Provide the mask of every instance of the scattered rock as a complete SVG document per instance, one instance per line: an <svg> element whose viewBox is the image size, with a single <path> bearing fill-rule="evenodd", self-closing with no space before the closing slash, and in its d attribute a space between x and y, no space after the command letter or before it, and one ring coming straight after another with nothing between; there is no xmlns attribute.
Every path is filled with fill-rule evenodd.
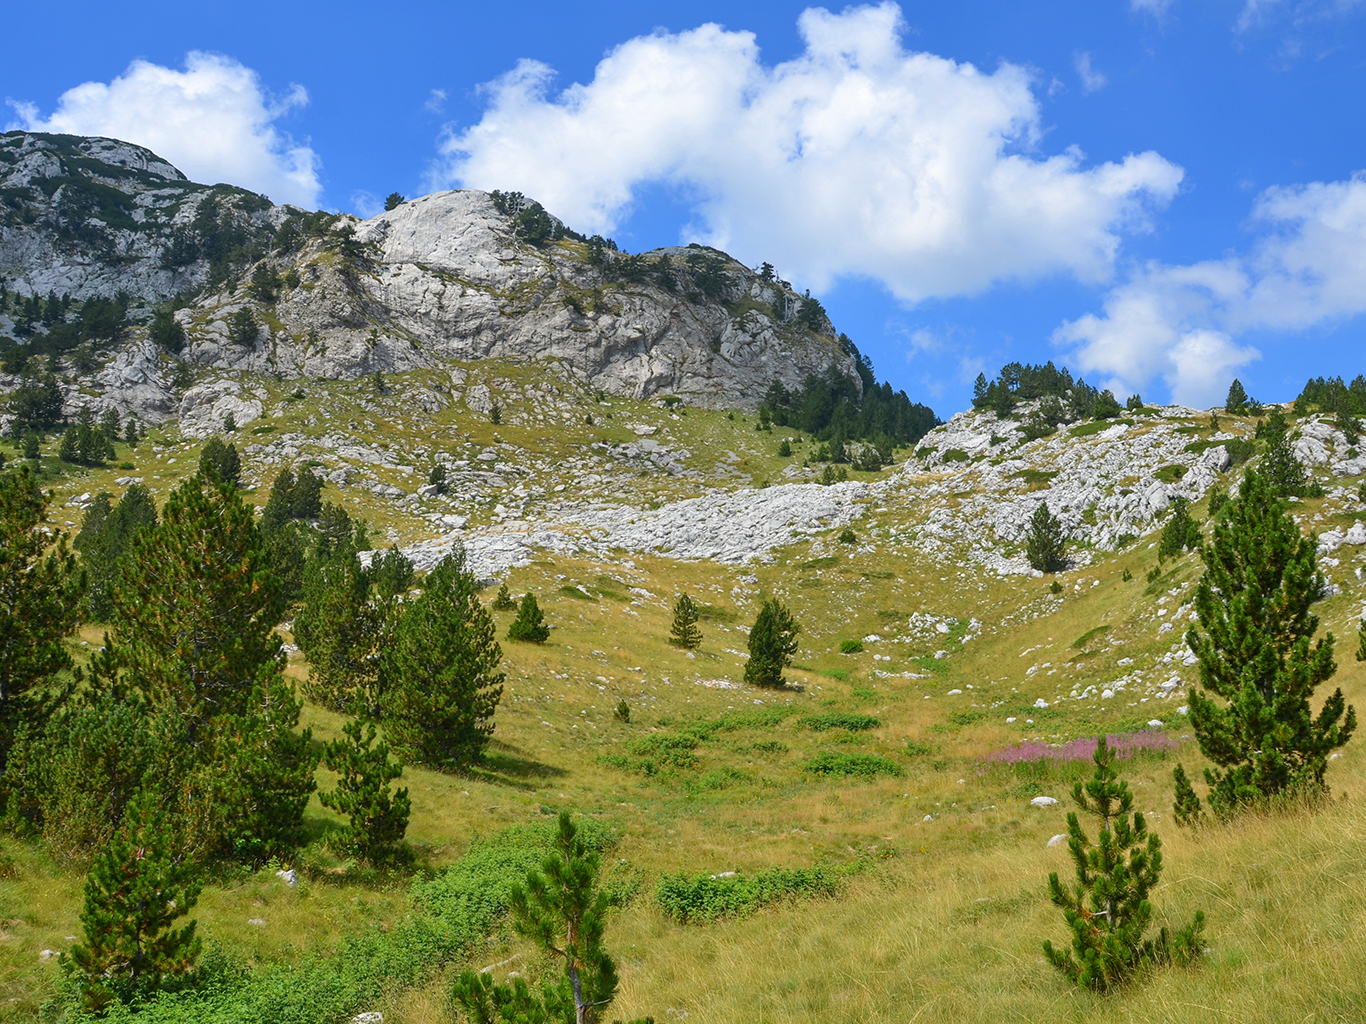
<svg viewBox="0 0 1366 1024"><path fill-rule="evenodd" d="M1056 834L1050 838L1047 844L1048 847L1053 847L1066 844L1068 841L1068 836L1065 834Z"/></svg>
<svg viewBox="0 0 1366 1024"><path fill-rule="evenodd" d="M286 886L293 888L297 888L298 884L298 875L296 869L282 869L275 872L276 876L280 878Z"/></svg>
<svg viewBox="0 0 1366 1024"><path fill-rule="evenodd" d="M1038 808L1053 806L1058 803L1057 799L1049 796L1036 796L1030 800L1030 805Z"/></svg>

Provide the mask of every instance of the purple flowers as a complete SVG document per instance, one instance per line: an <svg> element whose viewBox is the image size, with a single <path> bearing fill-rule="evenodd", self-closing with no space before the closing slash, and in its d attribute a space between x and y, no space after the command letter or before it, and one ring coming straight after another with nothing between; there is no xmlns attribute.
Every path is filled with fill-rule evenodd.
<svg viewBox="0 0 1366 1024"><path fill-rule="evenodd" d="M1043 760L1066 761L1083 761L1093 759L1097 746L1096 737L1074 739L1070 742L1056 746L1034 741L992 752L984 756L983 761L1010 764ZM1148 729L1128 734L1107 736L1108 745L1121 757L1127 757L1140 750L1162 751L1176 748L1177 744L1166 733L1156 729Z"/></svg>

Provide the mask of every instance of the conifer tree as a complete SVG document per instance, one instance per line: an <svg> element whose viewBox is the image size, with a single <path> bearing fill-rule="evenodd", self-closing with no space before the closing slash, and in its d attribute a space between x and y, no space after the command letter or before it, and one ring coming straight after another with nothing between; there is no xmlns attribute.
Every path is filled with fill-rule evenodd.
<svg viewBox="0 0 1366 1024"><path fill-rule="evenodd" d="M78 439L78 431L76 427L69 427L63 432L58 451L58 458L64 462L75 464L81 461L81 451Z"/></svg>
<svg viewBox="0 0 1366 1024"><path fill-rule="evenodd" d="M1192 627L1185 640L1199 659L1201 688L1190 693L1190 721L1202 752L1219 768L1205 771L1213 811L1224 817L1246 803L1297 790L1323 790L1329 752L1347 743L1356 728L1356 716L1338 688L1315 717L1308 702L1317 686L1335 674L1332 632L1314 642L1319 620L1309 609L1324 591L1325 581L1317 569L1314 538L1304 537L1270 482L1256 471L1247 472L1238 498L1227 503L1214 523L1211 539L1202 552L1206 567L1194 599L1202 631Z"/></svg>
<svg viewBox="0 0 1366 1024"><path fill-rule="evenodd" d="M94 622L106 622L112 610L111 595L120 560L129 552L137 534L145 528L156 525L157 513L154 500L145 486L133 483L117 503L110 504L111 496L106 492L97 495L87 510L80 530L73 544L80 553L88 584L86 608L88 616Z"/></svg>
<svg viewBox="0 0 1366 1024"><path fill-rule="evenodd" d="M1086 784L1076 781L1072 796L1080 809L1100 819L1097 844L1091 845L1074 810L1067 815L1069 849L1078 879L1069 892L1054 872L1048 876L1052 902L1062 909L1072 934L1072 949L1059 951L1046 939L1042 946L1049 961L1078 986L1103 991L1126 981L1142 964L1168 961L1189 962L1200 956L1199 938L1204 926L1204 914L1198 910L1191 924L1170 938L1164 928L1154 939L1143 938L1153 912L1147 896L1157 883L1162 869L1161 840L1149 830L1143 813L1133 811L1133 796L1126 783L1118 780L1115 752L1101 734L1094 757L1096 772Z"/></svg>
<svg viewBox="0 0 1366 1024"><path fill-rule="evenodd" d="M296 480L294 473L289 467L285 467L277 475L273 483L266 503L261 514L261 527L266 533L271 533L280 528L292 517L293 496Z"/></svg>
<svg viewBox="0 0 1366 1024"><path fill-rule="evenodd" d="M478 582L465 567L463 551L457 550L444 559L425 576L422 594L407 606L381 656L380 667L384 697L384 721L390 738L407 759L442 769L462 769L480 758L494 729L492 718L502 694L504 675L497 670L503 654L496 640L494 620L478 600Z"/></svg>
<svg viewBox="0 0 1366 1024"><path fill-rule="evenodd" d="M544 615L532 593L526 593L518 606L518 614L509 627L507 635L508 640L538 643L544 643L549 637L550 629L544 623Z"/></svg>
<svg viewBox="0 0 1366 1024"><path fill-rule="evenodd" d="M1235 378L1231 384L1226 399L1225 408L1226 412L1236 415L1245 415L1248 408L1248 396L1245 389L1240 380Z"/></svg>
<svg viewBox="0 0 1366 1024"><path fill-rule="evenodd" d="M500 1021L521 1024L596 1024L615 997L618 983L615 965L602 940L609 899L598 886L600 858L582 842L568 812L560 812L554 852L543 861L540 871L529 872L524 886L514 886L510 899L514 929L562 965L563 975L557 984L546 984L536 993L519 977L510 985L497 985L490 976L467 971L457 979L453 996L476 1024L495 1024Z"/></svg>
<svg viewBox="0 0 1366 1024"><path fill-rule="evenodd" d="M206 817L193 823L202 852L258 860L298 840L304 807L314 787L310 732L295 733L300 707L283 675L284 657L276 627L287 608L281 587L271 570L254 513L233 486L197 474L169 495L160 525L143 531L121 564L104 651L91 661L98 675L116 688L137 693L149 706L180 724L187 768L182 800L206 807Z"/></svg>
<svg viewBox="0 0 1366 1024"><path fill-rule="evenodd" d="M1172 500L1172 514L1160 536L1158 551L1159 563L1170 557L1178 557L1188 548L1198 548L1201 542L1201 533L1198 523L1190 516L1188 499L1178 497Z"/></svg>
<svg viewBox="0 0 1366 1024"><path fill-rule="evenodd" d="M345 739L329 742L324 749L324 764L339 775L335 789L318 794L324 806L348 817L349 823L338 843L342 850L376 866L407 860L403 841L411 807L406 786L392 793L390 783L403 776L403 765L389 760L389 747L383 742L376 744L377 731L374 721L349 720L343 728Z"/></svg>
<svg viewBox="0 0 1366 1024"><path fill-rule="evenodd" d="M235 445L223 442L219 437L213 436L205 445L201 452L199 463L199 473L206 476L211 474L224 484L238 485L240 476L240 457Z"/></svg>
<svg viewBox="0 0 1366 1024"><path fill-rule="evenodd" d="M291 518L299 520L312 520L317 518L321 512L322 505L321 496L324 482L307 467L299 474L291 493L290 510Z"/></svg>
<svg viewBox="0 0 1366 1024"><path fill-rule="evenodd" d="M697 625L699 614L697 607L688 594L683 593L675 604L674 613L669 642L673 645L690 651L701 646L702 634Z"/></svg>
<svg viewBox="0 0 1366 1024"><path fill-rule="evenodd" d="M74 557L67 548L67 534L60 533L54 538L44 532L48 503L31 471L26 466L0 477L0 777L15 734L21 728L39 728L65 694L61 678L72 669L72 658L62 640L76 631L85 583Z"/></svg>
<svg viewBox="0 0 1366 1024"><path fill-rule="evenodd" d="M783 669L791 664L791 657L797 648L796 635L801 631L787 608L777 599L764 601L748 639L749 659L745 666L744 679L748 684L766 687L780 687L784 685Z"/></svg>
<svg viewBox="0 0 1366 1024"><path fill-rule="evenodd" d="M1042 501L1031 518L1029 531L1026 537L1026 557L1031 568L1047 573L1057 573L1066 567L1065 553L1066 533L1059 519L1051 514L1046 503Z"/></svg>
<svg viewBox="0 0 1366 1024"><path fill-rule="evenodd" d="M1262 460L1262 473L1272 490L1281 497L1308 496L1311 487L1305 467L1298 459L1290 442L1288 429L1282 423L1278 429L1273 427L1268 432L1268 446Z"/></svg>
<svg viewBox="0 0 1366 1024"><path fill-rule="evenodd" d="M175 852L174 838L157 794L143 790L129 802L123 828L97 855L86 882L81 920L84 940L63 957L63 968L78 981L87 1010L100 1014L116 1003L131 1004L152 998L162 990L174 990L191 984L200 947L194 920L177 929L172 925L193 907L202 888L187 860Z"/></svg>
<svg viewBox="0 0 1366 1024"><path fill-rule="evenodd" d="M502 611L511 610L517 607L517 602L513 600L505 582L500 588L491 605L492 609Z"/></svg>
<svg viewBox="0 0 1366 1024"><path fill-rule="evenodd" d="M338 712L359 701L365 708L378 707L380 613L370 601L370 579L350 545L327 558L315 558L304 571L302 605L295 618L294 637L310 666L305 691L311 700Z"/></svg>

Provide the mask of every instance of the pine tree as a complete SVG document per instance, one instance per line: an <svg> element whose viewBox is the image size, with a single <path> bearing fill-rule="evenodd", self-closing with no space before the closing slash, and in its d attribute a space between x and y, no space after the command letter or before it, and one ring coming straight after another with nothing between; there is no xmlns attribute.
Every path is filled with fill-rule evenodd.
<svg viewBox="0 0 1366 1024"><path fill-rule="evenodd" d="M374 722L352 719L343 728L345 739L329 742L324 749L324 764L339 776L334 790L318 794L322 805L348 817L349 824L337 843L343 851L378 866L407 860L403 841L411 807L406 787L391 793L390 783L403 776L403 765L389 761L389 747L384 743L375 744L377 732Z"/></svg>
<svg viewBox="0 0 1366 1024"><path fill-rule="evenodd" d="M157 512L153 498L145 486L133 483L118 502L111 505L109 493L103 492L96 496L87 511L73 546L80 552L88 583L86 608L88 616L94 622L107 622L112 610L112 591L117 575L120 560L130 551L135 538L142 529L157 525Z"/></svg>
<svg viewBox="0 0 1366 1024"><path fill-rule="evenodd" d="M701 646L702 634L697 625L699 615L697 606L685 592L675 604L673 620L669 641L673 645L690 651Z"/></svg>
<svg viewBox="0 0 1366 1024"><path fill-rule="evenodd" d="M64 431L58 450L58 457L61 461L73 464L80 462L81 454L78 437L78 431L76 427L69 427Z"/></svg>
<svg viewBox="0 0 1366 1024"><path fill-rule="evenodd" d="M496 640L494 619L478 600L478 582L465 567L463 550L444 557L425 577L422 594L407 606L381 656L381 683L384 693L384 722L390 738L408 760L444 769L462 769L480 758L493 730L493 717L502 694L504 675L497 670L503 654Z"/></svg>
<svg viewBox="0 0 1366 1024"><path fill-rule="evenodd" d="M1317 568L1314 538L1303 536L1265 476L1249 470L1238 498L1227 503L1214 523L1211 539L1202 552L1206 568L1194 598L1202 632L1192 627L1185 640L1200 662L1201 689L1190 693L1190 720L1201 750L1219 769L1205 772L1212 810L1224 817L1247 803L1298 790L1322 791L1329 753L1347 742L1356 728L1356 716L1338 688L1314 717L1308 702L1317 686L1335 674L1332 632L1315 642L1319 619L1310 610L1326 585Z"/></svg>
<svg viewBox="0 0 1366 1024"><path fill-rule="evenodd" d="M40 447L39 436L34 432L30 432L25 435L23 442L22 455L26 460L35 461L40 458Z"/></svg>
<svg viewBox="0 0 1366 1024"><path fill-rule="evenodd" d="M391 193L385 198L384 209L387 213L395 209L406 201L406 197L396 191Z"/></svg>
<svg viewBox="0 0 1366 1024"><path fill-rule="evenodd" d="M1189 501L1181 496L1172 500L1172 515L1165 526L1160 537L1158 549L1158 558L1160 563L1169 557L1178 557L1188 548L1193 549L1198 548L1201 542L1201 533L1198 523L1189 515Z"/></svg>
<svg viewBox="0 0 1366 1024"><path fill-rule="evenodd" d="M1100 819L1098 842L1093 846L1084 834L1075 811L1068 814L1068 843L1078 879L1069 893L1060 882L1057 873L1049 873L1051 901L1062 909L1072 934L1072 949L1059 952L1048 939L1042 945L1048 960L1078 986L1103 991L1126 981L1142 964L1168 961L1189 962L1200 956L1199 938L1204 926L1204 914L1198 910L1192 923L1170 938L1163 928L1155 939L1143 938L1153 912L1147 896L1156 885L1162 869L1161 840L1148 830L1143 813L1133 811L1133 796L1125 782L1118 781L1115 752L1101 735L1094 756L1096 769L1091 781L1074 783L1073 798L1080 809Z"/></svg>
<svg viewBox="0 0 1366 1024"><path fill-rule="evenodd" d="M238 485L241 467L240 458L235 445L223 442L219 437L213 436L205 445L201 452L199 463L199 473L206 476L213 475L224 484Z"/></svg>
<svg viewBox="0 0 1366 1024"><path fill-rule="evenodd" d="M63 957L63 968L78 981L87 1010L100 1014L116 1003L131 1004L152 998L159 992L191 985L200 948L193 920L179 929L172 926L194 906L202 887L188 861L175 853L173 835L157 795L144 790L129 803L123 829L97 856L87 879L81 918L84 940Z"/></svg>
<svg viewBox="0 0 1366 1024"><path fill-rule="evenodd" d="M1040 504L1031 518L1029 532L1026 538L1026 557L1031 568L1047 573L1057 573L1066 567L1065 548L1066 534L1060 520L1053 516L1044 502Z"/></svg>
<svg viewBox="0 0 1366 1024"><path fill-rule="evenodd" d="M314 786L310 732L295 733L300 707L283 675L284 657L276 627L287 608L279 582L272 574L253 509L244 504L237 489L212 478L194 476L169 495L160 524L139 534L113 588L111 623L104 651L91 661L101 680L139 695L152 708L181 724L186 761L193 766L183 784L183 817L190 822L190 803L207 808L204 819L191 821L203 853L257 860L290 846L299 839L303 809Z"/></svg>
<svg viewBox="0 0 1366 1024"><path fill-rule="evenodd" d="M436 488L436 492L438 495L447 493L447 467L442 463L438 462L433 465L429 473L428 485Z"/></svg>
<svg viewBox="0 0 1366 1024"><path fill-rule="evenodd" d="M1310 486L1306 470L1296 455L1290 441L1288 428L1269 429L1267 449L1262 460L1262 473L1272 490L1281 497L1307 496Z"/></svg>
<svg viewBox="0 0 1366 1024"><path fill-rule="evenodd" d="M290 513L291 518L301 520L313 520L319 516L322 506L321 496L324 482L309 469L305 468L300 472L291 494Z"/></svg>
<svg viewBox="0 0 1366 1024"><path fill-rule="evenodd" d="M124 440L130 447L135 447L140 439L137 421L135 417L130 417L125 425Z"/></svg>
<svg viewBox="0 0 1366 1024"><path fill-rule="evenodd" d="M295 475L289 467L285 467L277 474L266 503L261 514L261 527L268 534L282 527L292 516L293 494L296 481Z"/></svg>
<svg viewBox="0 0 1366 1024"><path fill-rule="evenodd" d="M504 582L500 587L498 592L490 606L495 610L504 611L514 609L518 607L517 602L511 596L507 586Z"/></svg>
<svg viewBox="0 0 1366 1024"><path fill-rule="evenodd" d="M382 623L379 612L370 600L370 578L350 545L328 558L314 558L304 570L301 607L295 618L294 637L309 664L309 675L304 689L313 702L340 712L358 701L370 709L379 705L379 641Z"/></svg>
<svg viewBox="0 0 1366 1024"><path fill-rule="evenodd" d="M800 632L800 626L795 623L788 609L777 599L764 601L748 639L749 659L745 666L744 681L752 685L767 687L780 687L784 685L783 669L791 664L791 656L797 649L796 635Z"/></svg>
<svg viewBox="0 0 1366 1024"><path fill-rule="evenodd" d="M1240 380L1235 378L1231 384L1226 398L1225 411L1235 415L1243 415L1247 413L1248 407L1248 396Z"/></svg>
<svg viewBox="0 0 1366 1024"><path fill-rule="evenodd" d="M598 886L600 863L597 853L585 847L568 812L560 812L554 853L545 859L539 871L528 872L525 886L514 886L510 899L514 930L533 941L550 958L563 964L563 977L557 985L545 984L537 994L519 977L510 985L496 985L490 976L465 971L454 985L454 998L476 1024L491 1024L495 1022L595 1024L615 997L618 983L615 965L602 940L609 899Z"/></svg>
<svg viewBox="0 0 1366 1024"><path fill-rule="evenodd" d="M48 504L32 473L27 466L0 477L0 770L3 766L18 729L40 728L65 693L60 679L72 670L73 663L63 639L75 632L84 595L84 578L67 546L66 533L52 537L44 532ZM0 771L0 786L5 785Z"/></svg>
<svg viewBox="0 0 1366 1024"><path fill-rule="evenodd" d="M544 615L532 593L526 593L518 606L518 614L509 627L507 635L508 640L538 643L544 643L549 637L550 629L544 623Z"/></svg>
<svg viewBox="0 0 1366 1024"><path fill-rule="evenodd" d="M236 346L246 348L254 345L260 332L260 326L251 308L243 306L229 318L228 339L230 343Z"/></svg>

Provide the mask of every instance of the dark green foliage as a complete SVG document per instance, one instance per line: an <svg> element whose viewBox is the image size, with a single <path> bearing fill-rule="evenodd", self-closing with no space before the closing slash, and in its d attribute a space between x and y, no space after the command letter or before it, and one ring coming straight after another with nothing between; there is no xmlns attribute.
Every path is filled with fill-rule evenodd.
<svg viewBox="0 0 1366 1024"><path fill-rule="evenodd" d="M396 191L389 194L386 198L384 204L384 210L388 212L396 209L406 201L405 196Z"/></svg>
<svg viewBox="0 0 1366 1024"><path fill-rule="evenodd" d="M1226 412L1236 415L1247 415L1249 400L1245 389L1240 380L1235 378L1229 389L1224 407Z"/></svg>
<svg viewBox="0 0 1366 1024"><path fill-rule="evenodd" d="M725 878L705 873L692 876L682 874L661 876L655 888L655 903L666 916L681 924L710 922L720 918L747 916L768 905L805 899L834 896L838 890L834 882L822 868L796 869L774 868L751 875L736 874Z"/></svg>
<svg viewBox="0 0 1366 1024"><path fill-rule="evenodd" d="M626 701L623 699L618 702L613 714L614 719L624 724L629 724L630 720L630 708Z"/></svg>
<svg viewBox="0 0 1366 1024"><path fill-rule="evenodd" d="M701 646L702 634L697 624L699 616L697 607L688 594L683 593L675 604L669 640L672 645L689 650L693 650Z"/></svg>
<svg viewBox="0 0 1366 1024"><path fill-rule="evenodd" d="M373 710L382 700L378 661L380 636L385 624L381 612L371 600L370 578L349 540L338 550L310 561L303 573L302 606L295 617L294 636L309 665L309 676L304 688L309 698L325 707L341 712L356 702Z"/></svg>
<svg viewBox="0 0 1366 1024"><path fill-rule="evenodd" d="M778 457L783 458L790 458L792 455L792 449L789 440L785 439L780 443L777 453Z"/></svg>
<svg viewBox="0 0 1366 1024"><path fill-rule="evenodd" d="M62 679L72 670L72 660L63 639L75 632L84 595L84 578L67 546L66 533L49 536L45 531L47 502L30 470L25 465L16 472L0 475L0 769L20 728L40 730L67 690Z"/></svg>
<svg viewBox="0 0 1366 1024"><path fill-rule="evenodd" d="M880 726L880 720L873 716L863 714L836 712L828 712L804 716L798 720L798 726L812 731L821 732L837 729L852 731L864 731Z"/></svg>
<svg viewBox="0 0 1366 1024"><path fill-rule="evenodd" d="M501 411L501 406L497 403L493 403L490 412L490 422L495 425L500 425L502 420Z"/></svg>
<svg viewBox="0 0 1366 1024"><path fill-rule="evenodd" d="M1140 394L1134 393L1125 401L1125 409L1129 411L1142 411L1145 406ZM1212 424L1212 429L1216 430L1218 429L1216 424Z"/></svg>
<svg viewBox="0 0 1366 1024"><path fill-rule="evenodd" d="M310 469L305 468L300 472L290 495L290 518L298 520L314 520L321 514L323 481Z"/></svg>
<svg viewBox="0 0 1366 1024"><path fill-rule="evenodd" d="M491 605L493 609L502 611L511 610L517 608L518 604L511 596L506 584L502 584Z"/></svg>
<svg viewBox="0 0 1366 1024"><path fill-rule="evenodd" d="M351 719L343 728L345 739L329 742L324 749L323 760L328 769L339 774L335 789L318 794L322 805L348 817L350 823L336 842L339 849L371 864L379 866L407 860L407 851L403 844L411 806L406 787L391 793L390 783L402 777L403 765L389 761L389 747L384 743L375 744L377 730L374 722Z"/></svg>
<svg viewBox="0 0 1366 1024"><path fill-rule="evenodd" d="M521 192L512 192L506 193L494 189L490 194L490 199L497 210L505 216L512 216L527 208L529 202Z"/></svg>
<svg viewBox="0 0 1366 1024"><path fill-rule="evenodd" d="M392 742L408 759L442 769L461 769L480 759L493 731L493 717L502 693L504 675L497 670L503 654L495 638L495 623L478 599L478 581L465 569L463 551L445 557L425 578L422 595L408 605L380 656L385 725Z"/></svg>
<svg viewBox="0 0 1366 1024"><path fill-rule="evenodd" d="M1174 792L1173 818L1179 826L1192 826L1201 824L1203 820L1203 810L1201 802L1194 790L1182 765L1178 764L1173 770Z"/></svg>
<svg viewBox="0 0 1366 1024"><path fill-rule="evenodd" d="M205 476L211 476L224 485L238 486L241 467L240 457L235 445L223 441L215 435L204 446L201 452L199 463L199 473Z"/></svg>
<svg viewBox="0 0 1366 1024"><path fill-rule="evenodd" d="M775 425L797 427L822 440L867 441L890 453L891 447L912 445L940 422L928 406L911 402L904 391L894 392L888 383L876 384L870 361L858 355L852 341L841 335L842 341L855 356L859 382L847 377L832 367L823 376L809 375L799 390L792 392L779 380L771 384L761 405Z"/></svg>
<svg viewBox="0 0 1366 1024"><path fill-rule="evenodd" d="M851 528L845 527L837 538L838 542L845 544L853 544L857 543L857 536Z"/></svg>
<svg viewBox="0 0 1366 1024"><path fill-rule="evenodd" d="M148 329L148 336L158 347L173 354L178 354L184 347L186 340L185 331L169 309L159 309L154 314Z"/></svg>
<svg viewBox="0 0 1366 1024"><path fill-rule="evenodd" d="M829 317L820 301L807 291L803 297L796 316L796 321L814 332L826 329L829 324Z"/></svg>
<svg viewBox="0 0 1366 1024"><path fill-rule="evenodd" d="M272 305L277 301L283 283L279 274L265 262L261 262L254 270L248 291L252 298L266 305Z"/></svg>
<svg viewBox="0 0 1366 1024"><path fill-rule="evenodd" d="M44 431L62 422L62 392L55 377L50 372L38 377L24 377L17 388L9 395L8 411L14 418L9 429L15 437L31 431Z"/></svg>
<svg viewBox="0 0 1366 1024"><path fill-rule="evenodd" d="M1026 557L1031 568L1047 573L1057 573L1066 567L1065 549L1066 533L1061 523L1049 510L1046 503L1040 503L1031 519L1029 532L1026 537Z"/></svg>
<svg viewBox="0 0 1366 1024"><path fill-rule="evenodd" d="M157 524L157 511L151 493L142 484L132 484L118 502L111 504L110 495L105 492L97 495L86 512L74 546L80 554L88 583L86 611L90 620L97 622L107 621L112 611L112 589L117 578L121 559L131 551L139 531Z"/></svg>
<svg viewBox="0 0 1366 1024"><path fill-rule="evenodd" d="M1310 379L1294 403L1295 412L1300 415L1308 414L1315 408L1326 413L1336 413L1339 419L1366 415L1366 376L1358 374L1348 386L1340 377ZM1349 445L1356 442L1349 440Z"/></svg>
<svg viewBox="0 0 1366 1024"><path fill-rule="evenodd" d="M310 732L295 733L300 707L283 675L284 657L275 627L284 616L286 601L269 565L253 510L244 504L236 488L196 475L170 494L158 525L140 530L113 586L107 645L91 662L98 678L115 693L128 694L177 728L172 741L185 770L167 781L184 848L201 857L234 857L254 862L294 847L300 837L303 809L314 787Z"/></svg>
<svg viewBox="0 0 1366 1024"><path fill-rule="evenodd" d="M39 459L40 455L40 446L39 437L36 433L30 432L24 436L22 447L22 454L25 459L35 461Z"/></svg>
<svg viewBox="0 0 1366 1024"><path fill-rule="evenodd" d="M839 649L841 654L851 654L863 652L863 645L861 641L853 639L845 639L840 642Z"/></svg>
<svg viewBox="0 0 1366 1024"><path fill-rule="evenodd" d="M1267 422L1267 448L1262 460L1262 473L1271 489L1281 497L1297 496L1302 497L1309 496L1316 490L1310 482L1305 468L1294 453L1288 429L1279 415L1279 409Z"/></svg>
<svg viewBox="0 0 1366 1024"><path fill-rule="evenodd" d="M193 907L202 888L189 863L175 851L174 835L156 793L142 792L129 803L124 829L97 855L86 882L81 920L84 940L63 957L63 969L78 982L86 1008L97 1014L116 1003L135 1004L154 998L160 991L173 991L191 984L200 948L193 920L179 929L172 926Z"/></svg>
<svg viewBox="0 0 1366 1024"><path fill-rule="evenodd" d="M805 767L805 772L820 777L831 777L835 778L852 777L872 778L879 775L902 776L904 771L900 764L880 755L825 751L812 758Z"/></svg>
<svg viewBox="0 0 1366 1024"><path fill-rule="evenodd" d="M1189 513L1189 500L1178 496L1172 503L1172 514L1161 534L1158 549L1159 563L1170 557L1178 557L1188 549L1193 550L1199 548L1202 537L1199 525Z"/></svg>
<svg viewBox="0 0 1366 1024"><path fill-rule="evenodd" d="M268 534L280 528L292 518L292 502L296 479L292 470L286 467L277 474L261 516L261 528Z"/></svg>
<svg viewBox="0 0 1366 1024"><path fill-rule="evenodd" d="M428 485L436 488L436 494L447 494L447 469L444 464L439 462L434 464L429 473Z"/></svg>
<svg viewBox="0 0 1366 1024"><path fill-rule="evenodd" d="M519 237L532 245L539 246L553 239L555 235L555 222L539 203L533 203L515 215L514 226Z"/></svg>
<svg viewBox="0 0 1366 1024"><path fill-rule="evenodd" d="M1245 804L1296 791L1322 792L1329 753L1349 740L1356 727L1355 709L1347 706L1339 688L1314 716L1309 701L1316 687L1335 673L1333 633L1314 641L1320 620L1309 610L1324 592L1325 580L1317 569L1314 538L1302 536L1281 499L1264 476L1249 470L1237 499L1229 501L1214 524L1211 538L1202 551L1206 567L1194 599L1202 631L1192 628L1186 635L1187 644L1200 660L1201 688L1190 693L1190 721L1202 751L1219 768L1206 771L1211 809L1223 817Z"/></svg>
<svg viewBox="0 0 1366 1024"><path fill-rule="evenodd" d="M800 630L786 607L777 599L765 600L748 637L749 659L745 666L744 679L747 684L768 687L784 686L783 669L792 664L792 655L798 648L796 637Z"/></svg>
<svg viewBox="0 0 1366 1024"><path fill-rule="evenodd" d="M231 344L244 348L251 347L255 344L260 331L260 326L254 313L250 308L244 306L238 310L230 317L228 325L228 339Z"/></svg>
<svg viewBox="0 0 1366 1024"><path fill-rule="evenodd" d="M1133 796L1125 782L1118 781L1115 753L1101 734L1094 757L1096 770L1091 781L1074 783L1073 798L1082 810L1100 819L1098 843L1093 846L1081 828L1076 811L1067 814L1069 847L1078 878L1070 892L1064 888L1055 872L1048 876L1052 902L1062 909L1072 934L1072 949L1059 952L1048 939L1042 945L1048 960L1079 987L1105 991L1127 981L1141 965L1173 961L1189 964L1201 955L1200 937L1204 926L1204 914L1198 910L1191 924L1170 938L1163 928L1155 939L1143 938L1153 913L1147 895L1157 885L1162 868L1161 842L1156 834L1149 831L1143 814L1132 810Z"/></svg>
<svg viewBox="0 0 1366 1024"><path fill-rule="evenodd" d="M65 462L75 464L81 462L81 453L78 441L77 427L69 427L63 434L58 450L58 458Z"/></svg>
<svg viewBox="0 0 1366 1024"><path fill-rule="evenodd" d="M1122 410L1117 400L1111 391L1107 389L1100 392L1093 405L1090 415L1097 420L1105 420L1117 418L1121 414Z"/></svg>
<svg viewBox="0 0 1366 1024"><path fill-rule="evenodd" d="M1107 400L1102 392L1079 379L1074 380L1069 370L1058 368L1051 361L1040 365L1007 363L996 378L989 383L981 373L974 387L973 407L979 409L992 409L1001 419L1010 416L1017 402L1044 399L1034 417L1025 429L1027 439L1046 436L1061 422L1097 417L1098 408L1108 416L1119 415L1118 403L1111 394Z"/></svg>
<svg viewBox="0 0 1366 1024"><path fill-rule="evenodd" d="M495 984L490 976L465 971L455 983L453 997L475 1024L536 1024L563 1021L567 1024L595 1024L615 997L618 981L614 962L601 941L610 899L598 886L599 856L580 839L570 814L561 811L554 852L541 863L540 870L528 872L524 886L514 885L509 898L515 931L534 942L547 956L563 965L563 977L555 984L546 983L535 993L518 977L511 986Z"/></svg>
<svg viewBox="0 0 1366 1024"><path fill-rule="evenodd" d="M544 624L544 616L533 594L527 593L523 597L518 607L518 614L509 627L507 635L508 640L538 643L544 643L549 637L549 627Z"/></svg>

